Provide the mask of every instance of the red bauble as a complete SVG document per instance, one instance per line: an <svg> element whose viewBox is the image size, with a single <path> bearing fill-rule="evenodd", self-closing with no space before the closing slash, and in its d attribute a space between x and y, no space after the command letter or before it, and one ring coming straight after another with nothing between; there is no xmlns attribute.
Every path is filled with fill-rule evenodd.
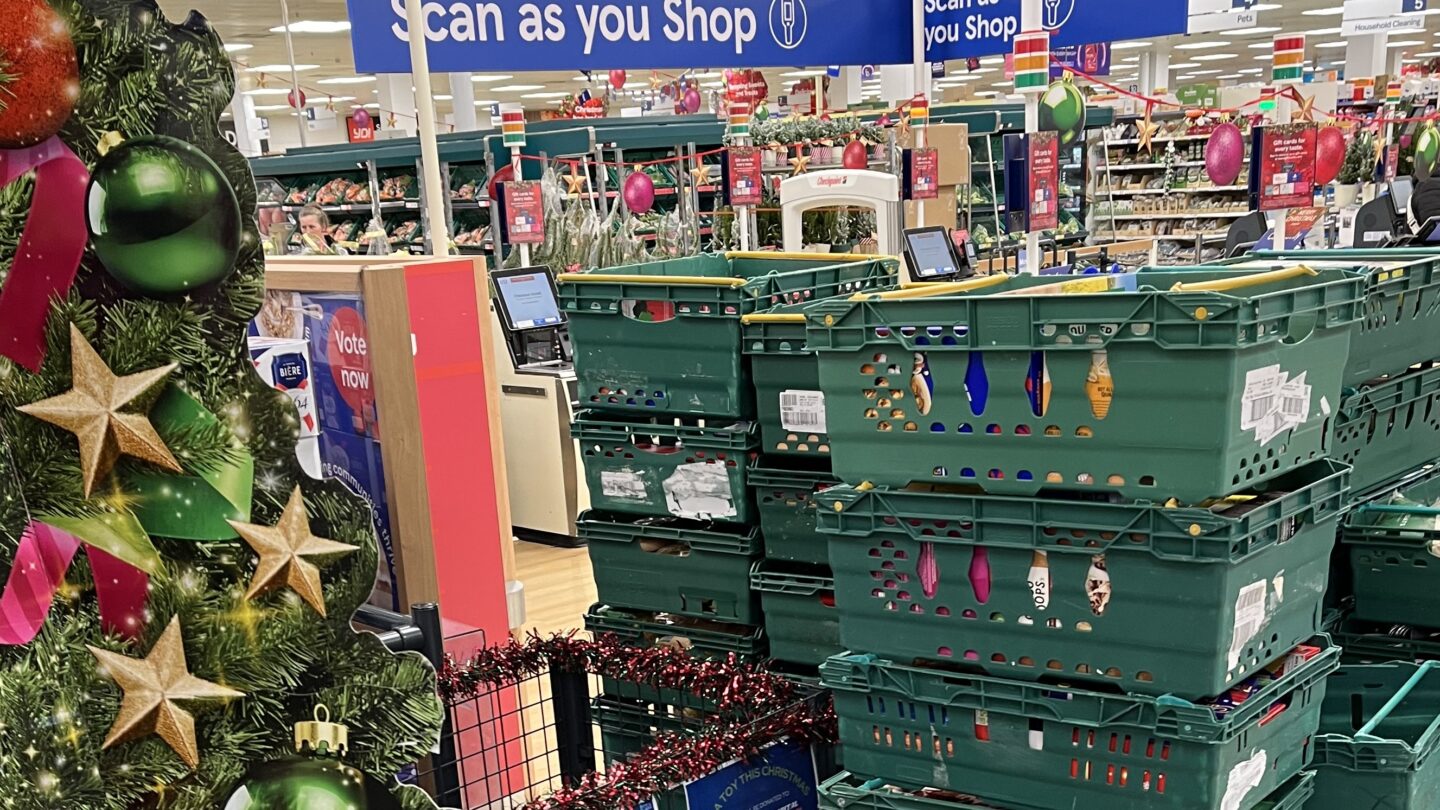
<svg viewBox="0 0 1440 810"><path fill-rule="evenodd" d="M868 154L865 144L858 139L849 143L844 149L842 157L842 165L847 169L868 169Z"/></svg>
<svg viewBox="0 0 1440 810"><path fill-rule="evenodd" d="M1338 127L1322 127L1317 138L1317 148L1315 172L1315 181L1320 184L1326 184L1336 179L1342 167L1346 145L1344 134Z"/></svg>
<svg viewBox="0 0 1440 810"><path fill-rule="evenodd" d="M71 115L79 95L79 71L75 47L66 21L44 0L5 0L4 14L0 16L0 80L0 148L21 148L35 145L58 133Z"/></svg>

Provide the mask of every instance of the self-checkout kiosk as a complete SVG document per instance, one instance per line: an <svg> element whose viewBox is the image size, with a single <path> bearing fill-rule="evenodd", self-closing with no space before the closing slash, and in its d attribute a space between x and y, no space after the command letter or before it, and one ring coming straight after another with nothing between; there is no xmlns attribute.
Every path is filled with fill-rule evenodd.
<svg viewBox="0 0 1440 810"><path fill-rule="evenodd" d="M498 359L502 398L501 409L510 492L512 519L517 537L560 545L577 546L575 517L590 506L576 443L570 434L577 389L567 322L556 298L554 276L547 266L490 272L494 303L493 329L497 346L505 346L507 357Z"/></svg>

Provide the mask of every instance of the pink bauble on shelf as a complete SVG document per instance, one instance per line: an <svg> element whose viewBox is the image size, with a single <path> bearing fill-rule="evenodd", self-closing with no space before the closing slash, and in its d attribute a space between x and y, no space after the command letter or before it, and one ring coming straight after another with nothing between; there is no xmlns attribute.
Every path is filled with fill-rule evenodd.
<svg viewBox="0 0 1440 810"><path fill-rule="evenodd" d="M693 87L685 90L682 100L682 106L685 112L689 114L693 114L699 111L702 101L699 93Z"/></svg>
<svg viewBox="0 0 1440 810"><path fill-rule="evenodd" d="M623 187L624 200L631 213L642 214L651 210L655 200L655 188L653 180L642 170L634 172L627 177Z"/></svg>
<svg viewBox="0 0 1440 810"><path fill-rule="evenodd" d="M1208 175L1212 183L1219 186L1232 185L1239 176L1245 158L1244 140L1240 129L1234 123L1221 123L1212 133L1205 147L1205 164Z"/></svg>
<svg viewBox="0 0 1440 810"><path fill-rule="evenodd" d="M616 69L609 71L609 82L612 87L617 90L622 89L627 81L627 74L625 70Z"/></svg>
<svg viewBox="0 0 1440 810"><path fill-rule="evenodd" d="M366 110L362 108L355 111L351 117L356 128L361 129L367 129L371 127L372 121L371 114Z"/></svg>
<svg viewBox="0 0 1440 810"><path fill-rule="evenodd" d="M1315 181L1320 184L1327 184L1337 178L1343 163L1346 146L1344 134L1339 127L1328 126L1320 128L1317 138Z"/></svg>

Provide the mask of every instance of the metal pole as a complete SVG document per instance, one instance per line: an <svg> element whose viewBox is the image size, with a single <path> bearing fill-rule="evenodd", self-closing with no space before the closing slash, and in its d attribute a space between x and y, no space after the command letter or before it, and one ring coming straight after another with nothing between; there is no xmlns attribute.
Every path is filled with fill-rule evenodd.
<svg viewBox="0 0 1440 810"><path fill-rule="evenodd" d="M521 182L523 178L522 148L517 146L511 148L513 182ZM519 248L521 259L521 266L529 267L531 263L531 252L529 243L524 243L514 246Z"/></svg>
<svg viewBox="0 0 1440 810"><path fill-rule="evenodd" d="M925 50L925 0L913 0L912 7L913 11L912 36L913 54L915 73L915 96L929 101L929 68ZM915 128L914 144L916 149L926 148L927 142L926 125ZM915 200L917 222L909 224L916 228L925 222L925 200ZM1041 0L1032 0L1038 7Z"/></svg>
<svg viewBox="0 0 1440 810"><path fill-rule="evenodd" d="M412 73L415 82L421 152L423 203L433 230L430 241L432 256L448 256L450 237L445 211L445 197L448 193L448 186L442 178L438 149L436 120L428 56L422 0L406 0L407 29L414 34L409 39Z"/></svg>
<svg viewBox="0 0 1440 810"><path fill-rule="evenodd" d="M458 804L461 800L454 732L448 705L443 711L440 738L437 752L432 755L436 800L443 805ZM423 653L438 673L445 665L444 640L438 605L434 603L420 603L411 606L411 615L416 626L421 630L424 640Z"/></svg>
<svg viewBox="0 0 1440 810"><path fill-rule="evenodd" d="M302 148L308 146L307 127L304 115L304 105L300 103L301 94L296 66L296 60L288 6L288 0L281 0L282 20L285 30L285 38L290 65L292 96L296 113L300 140Z"/></svg>
<svg viewBox="0 0 1440 810"><path fill-rule="evenodd" d="M1029 227L1027 222L1026 241L1026 263L1019 269L1021 273L1037 274L1041 265L1039 244L1040 236L1037 230ZM1032 32L1042 30L1042 18L1043 0L1022 0L1021 32ZM1039 131L1039 105L1041 93L1027 93L1025 99L1025 131L1028 136ZM1013 205L1016 201L1007 199L1007 206ZM1021 204L1028 208L1028 201L1021 200Z"/></svg>

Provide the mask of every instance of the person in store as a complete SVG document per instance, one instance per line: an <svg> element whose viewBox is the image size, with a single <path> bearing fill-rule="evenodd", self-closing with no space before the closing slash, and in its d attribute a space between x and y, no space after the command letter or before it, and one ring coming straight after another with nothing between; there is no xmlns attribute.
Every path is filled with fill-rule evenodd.
<svg viewBox="0 0 1440 810"><path fill-rule="evenodd" d="M1416 223L1423 224L1433 217L1440 217L1440 176L1420 165L1417 161L1414 177L1415 186L1409 203L1411 215Z"/></svg>
<svg viewBox="0 0 1440 810"><path fill-rule="evenodd" d="M346 255L345 249L338 245L331 234L332 226L327 214L321 207L312 204L304 207L299 216L301 255Z"/></svg>

